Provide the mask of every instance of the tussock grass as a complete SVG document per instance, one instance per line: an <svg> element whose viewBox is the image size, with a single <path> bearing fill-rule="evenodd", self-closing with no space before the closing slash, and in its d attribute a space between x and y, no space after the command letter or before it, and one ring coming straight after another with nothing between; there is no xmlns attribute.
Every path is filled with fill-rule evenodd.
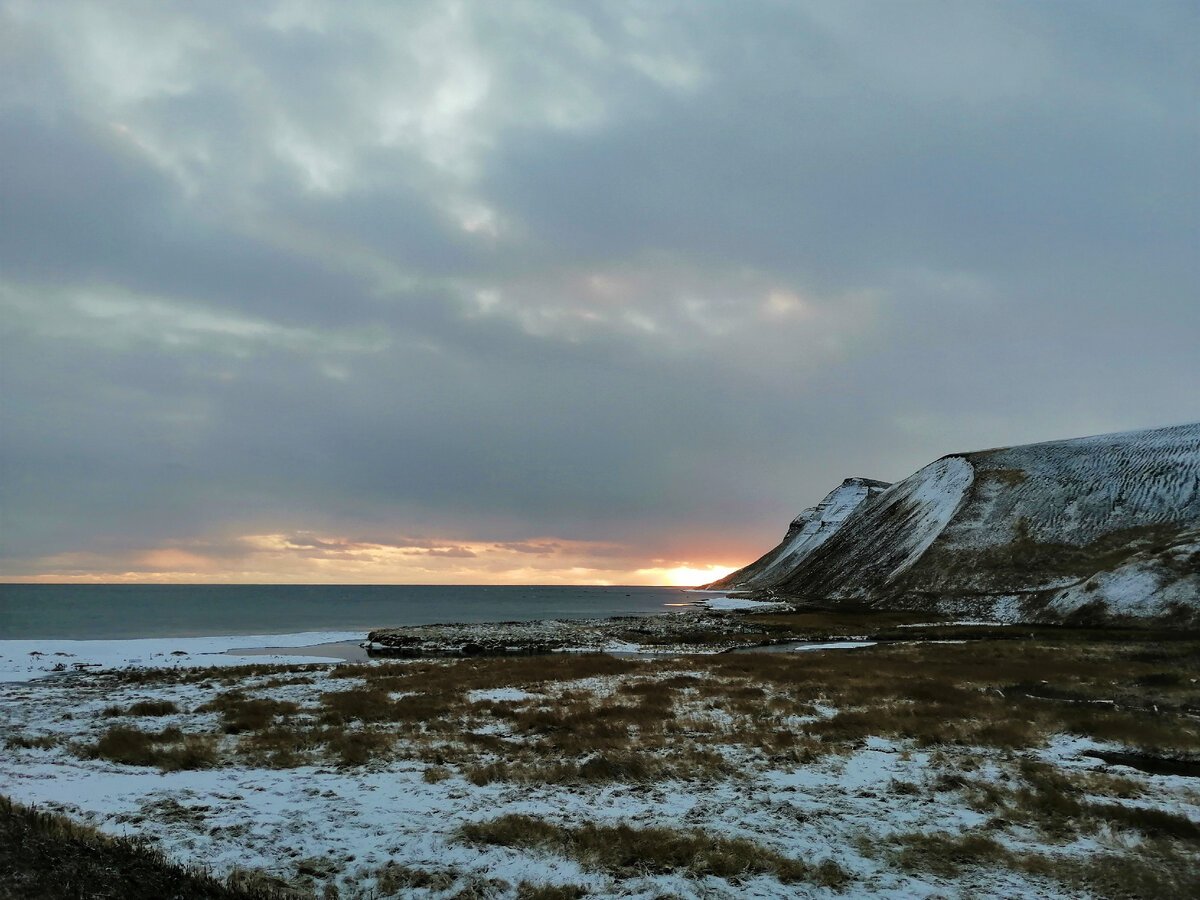
<svg viewBox="0 0 1200 900"><path fill-rule="evenodd" d="M103 677L115 684L127 685L148 684L197 684L213 681L229 686L238 685L249 679L267 676L280 679L283 675L320 672L328 666L324 663L280 664L263 663L215 668L133 668L105 672Z"/></svg>
<svg viewBox="0 0 1200 900"><path fill-rule="evenodd" d="M102 711L102 715L107 718L124 717L158 717L178 713L179 709L173 701L165 700L147 700L136 702L125 708L117 706L109 706Z"/></svg>
<svg viewBox="0 0 1200 900"><path fill-rule="evenodd" d="M1200 896L1200 857L1193 850L1182 851L1170 845L1150 842L1144 844L1135 852L1095 854L1085 859L1057 859L1035 854L1019 857L1014 867L1027 873L1053 879L1072 889L1083 891L1101 900L1157 900Z"/></svg>
<svg viewBox="0 0 1200 900"><path fill-rule="evenodd" d="M237 745L237 757L243 763L265 768L280 769L293 768L311 763L315 753L325 745L328 735L326 730L315 726L291 724L286 726L274 726L250 734L242 738Z"/></svg>
<svg viewBox="0 0 1200 900"><path fill-rule="evenodd" d="M851 877L830 859L815 866L790 858L745 839L717 837L696 829L636 828L627 825L564 827L525 815L506 815L493 820L465 825L459 831L460 838L469 843L497 845L518 849L538 849L573 858L586 868L603 871L615 877L686 872L696 876L710 875L725 878L747 875L771 874L784 883L807 881L831 887L842 887Z"/></svg>
<svg viewBox="0 0 1200 900"><path fill-rule="evenodd" d="M320 699L322 709L320 721L325 724L343 725L354 722L371 723L393 721L395 704L391 697L391 692L385 687L368 686L363 688L323 693Z"/></svg>
<svg viewBox="0 0 1200 900"><path fill-rule="evenodd" d="M242 690L233 690L221 694L198 708L197 712L217 712L221 715L223 730L225 734L237 734L264 730L274 724L276 718L290 716L298 711L299 705L293 702L276 700L269 698L249 698Z"/></svg>
<svg viewBox="0 0 1200 900"><path fill-rule="evenodd" d="M1200 657L1200 641L1142 642L1131 647L1107 640L1090 641L1060 630L1066 637L975 641L966 645L890 644L845 654L729 654L649 662L586 654L338 665L324 681L337 689L318 692L316 709L252 695L248 688L223 692L198 710L221 713L221 733L238 737L231 759L282 768L329 759L347 767L392 758L414 758L456 767L473 782L546 778L554 782L652 779L662 777L723 777L721 765L695 755L715 743L745 749L762 765L804 766L830 754L849 753L867 737L884 737L921 746L978 746L1018 753L1042 746L1054 734L1079 734L1178 759L1200 751L1200 724L1185 712L1198 690L1185 668ZM314 679L312 671L251 666L243 674L259 681ZM518 687L532 696L511 700L470 700L471 691ZM1111 695L1121 699L1101 706L1091 702ZM596 760L622 760L610 767Z"/></svg>
<svg viewBox="0 0 1200 900"><path fill-rule="evenodd" d="M1134 807L1108 803L1104 804L1088 803L1085 808L1087 813L1114 826L1136 831L1147 837L1154 838L1170 838L1193 843L1200 843L1200 825L1182 815L1148 807Z"/></svg>
<svg viewBox="0 0 1200 900"><path fill-rule="evenodd" d="M972 807L979 811L993 813L997 823L1017 823L1037 828L1046 840L1064 842L1097 833L1103 826L1114 832L1134 833L1144 838L1194 844L1200 843L1200 825L1182 815L1150 807L1097 801L1091 796L1130 798L1142 793L1140 786L1124 778L1103 773L1061 770L1047 763L1027 759L1021 760L1014 773L1018 778L1015 785L985 782L946 772L933 785L935 790L962 790Z"/></svg>
<svg viewBox="0 0 1200 900"><path fill-rule="evenodd" d="M588 892L586 888L576 885L537 885L523 880L518 886L517 893L517 900L577 900L586 896Z"/></svg>
<svg viewBox="0 0 1200 900"><path fill-rule="evenodd" d="M125 726L114 726L102 735L96 743L81 748L82 755L134 766L156 766L164 771L210 768L217 764L215 741L210 737L185 733L174 727L157 732L149 732Z"/></svg>
<svg viewBox="0 0 1200 900"><path fill-rule="evenodd" d="M898 836L892 840L899 846L891 855L892 862L903 871L911 873L926 872L944 878L955 878L966 867L990 866L1010 860L1009 852L998 842L992 838L977 834L955 835L945 832L914 833Z"/></svg>
<svg viewBox="0 0 1200 900"><path fill-rule="evenodd" d="M389 862L375 872L378 892L384 896L392 896L415 889L427 889L434 892L446 891L456 882L456 876L447 870L431 870Z"/></svg>
<svg viewBox="0 0 1200 900"><path fill-rule="evenodd" d="M325 753L343 767L361 766L371 761L382 759L395 742L394 734L370 731L361 731L353 732L339 731L325 739Z"/></svg>
<svg viewBox="0 0 1200 900"><path fill-rule="evenodd" d="M34 737L23 735L15 735L7 738L5 742L6 749L49 749L61 744L61 738L56 735L45 735Z"/></svg>
<svg viewBox="0 0 1200 900"><path fill-rule="evenodd" d="M105 835L94 829L58 815L13 803L9 798L0 796L0 893L12 900L72 900L86 896L90 900L159 900L165 896L181 900L284 900L295 896L292 892L262 885L223 883L204 871L170 862L158 851L139 841Z"/></svg>
<svg viewBox="0 0 1200 900"><path fill-rule="evenodd" d="M465 767L463 774L470 783L480 786L495 782L509 782L523 784L595 784L619 782L630 783L658 783L671 780L704 782L739 777L740 771L715 752L697 748L660 755L633 750L601 752L586 758L575 760L546 759L525 754L514 761L501 760L485 764Z"/></svg>
<svg viewBox="0 0 1200 900"><path fill-rule="evenodd" d="M625 675L637 671L646 664L640 661L601 654L554 654L532 657L514 657L450 660L421 660L412 662L381 664L350 664L335 667L330 675L343 678L361 678L370 685L382 687L393 692L421 689L435 682L439 690L454 693L510 687L533 689L541 686L584 679Z"/></svg>
<svg viewBox="0 0 1200 900"><path fill-rule="evenodd" d="M1200 724L1185 712L1193 699L1200 704L1200 693L1189 677L1181 677L1171 703L1162 702L1164 660L1176 661L1185 675L1200 645L1193 641L1177 641L1145 663L1135 660L1136 650L1118 644L1004 640L955 645L882 645L845 654L733 654L693 662L693 668L721 682L754 682L768 691L773 703L792 702L796 714L804 715L803 700L838 708L837 716L808 730L827 741L855 741L871 734L916 741L923 744L972 744L1018 750L1038 746L1055 733L1079 734L1140 748L1181 753L1200 751ZM1053 689L1084 700L1114 700L1103 706L1034 698L1011 688L1027 680L1034 671ZM1157 675L1151 688L1135 685L1139 668Z"/></svg>
<svg viewBox="0 0 1200 900"><path fill-rule="evenodd" d="M967 868L1000 867L1057 882L1068 888L1105 900L1156 900L1200 895L1200 857L1193 850L1162 841L1147 841L1137 851L1094 853L1085 857L1052 855L1039 852L1012 852L989 836L977 834L923 833L915 832L893 836L889 842L894 847L889 854L892 862L903 871L914 874L927 873L944 879L957 879Z"/></svg>

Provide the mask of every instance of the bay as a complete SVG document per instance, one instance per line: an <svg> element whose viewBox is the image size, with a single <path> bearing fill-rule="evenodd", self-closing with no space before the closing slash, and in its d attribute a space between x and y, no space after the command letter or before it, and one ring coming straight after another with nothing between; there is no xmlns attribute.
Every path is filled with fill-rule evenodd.
<svg viewBox="0 0 1200 900"><path fill-rule="evenodd" d="M0 584L0 640L31 639L116 640L122 639L338 631L368 631L375 628L454 622L534 621L540 619L573 619L663 613L688 603L699 595L675 587L615 586L241 585L19 584Z"/></svg>

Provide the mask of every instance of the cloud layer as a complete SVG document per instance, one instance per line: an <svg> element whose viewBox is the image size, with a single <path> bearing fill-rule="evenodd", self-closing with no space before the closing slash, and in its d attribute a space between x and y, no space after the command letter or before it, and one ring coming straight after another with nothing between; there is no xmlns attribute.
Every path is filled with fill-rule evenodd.
<svg viewBox="0 0 1200 900"><path fill-rule="evenodd" d="M1195 4L884 3L370 3L185 4L11 1L0 4L0 209L2 576L382 581L648 580L681 565L742 564L766 548L791 517L847 475L896 479L944 452L1200 419L1200 263L1198 8Z"/></svg>

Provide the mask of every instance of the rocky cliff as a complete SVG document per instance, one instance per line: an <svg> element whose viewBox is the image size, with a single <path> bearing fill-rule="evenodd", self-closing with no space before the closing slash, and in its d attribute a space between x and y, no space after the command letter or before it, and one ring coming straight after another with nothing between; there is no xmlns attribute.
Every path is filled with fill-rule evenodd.
<svg viewBox="0 0 1200 900"><path fill-rule="evenodd" d="M1108 621L1129 617L1200 622L1200 423L945 456L885 490L880 483L851 478L822 502L848 510L812 532L820 505L796 520L783 543L759 560L713 586L756 591L823 605L915 609L1016 621ZM864 485L840 504L834 496L859 484Z"/></svg>

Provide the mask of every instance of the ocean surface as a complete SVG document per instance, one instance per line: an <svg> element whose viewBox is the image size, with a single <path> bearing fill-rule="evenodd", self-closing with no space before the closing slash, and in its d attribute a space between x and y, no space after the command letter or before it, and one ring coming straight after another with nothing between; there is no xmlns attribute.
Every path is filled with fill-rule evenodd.
<svg viewBox="0 0 1200 900"><path fill-rule="evenodd" d="M542 619L574 619L669 612L703 595L672 587L284 585L116 585L0 584L0 640L50 639L103 640L338 631L362 631L393 626L458 622L527 621Z"/></svg>

